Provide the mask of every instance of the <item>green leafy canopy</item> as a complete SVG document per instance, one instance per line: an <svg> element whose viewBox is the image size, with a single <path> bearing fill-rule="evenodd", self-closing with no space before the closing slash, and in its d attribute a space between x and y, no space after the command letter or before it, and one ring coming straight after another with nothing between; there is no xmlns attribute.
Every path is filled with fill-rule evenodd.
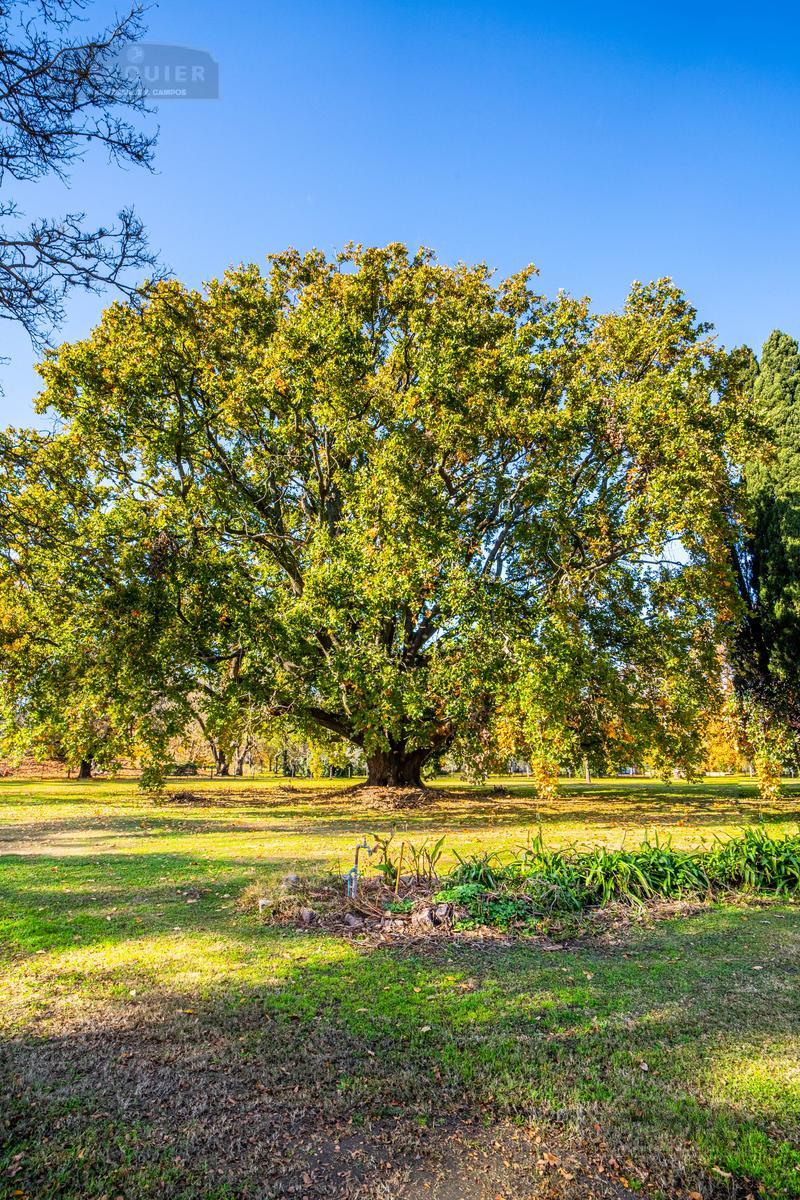
<svg viewBox="0 0 800 1200"><path fill-rule="evenodd" d="M669 280L634 285L621 312L595 315L586 300L537 294L532 267L500 283L482 266L443 266L430 254L394 245L325 255L288 252L271 258L266 274L251 266L232 271L199 293L171 281L154 286L139 305L114 304L90 337L46 356L41 404L61 419L54 438L9 438L2 504L7 512L5 610L25 613L6 635L8 664L35 622L38 593L42 627L75 628L53 653L117 706L116 726L134 729L157 762L169 733L195 711L227 713L240 704L355 743L390 782L411 781L429 756L448 748L465 762L485 767L511 723L524 750L545 759L594 750L601 756L649 743L672 762L689 764L697 750L697 723L716 677L715 613L733 600L727 549L735 498L729 453L748 434L742 409L741 360L720 352L680 291ZM20 699L31 671L6 669Z"/></svg>

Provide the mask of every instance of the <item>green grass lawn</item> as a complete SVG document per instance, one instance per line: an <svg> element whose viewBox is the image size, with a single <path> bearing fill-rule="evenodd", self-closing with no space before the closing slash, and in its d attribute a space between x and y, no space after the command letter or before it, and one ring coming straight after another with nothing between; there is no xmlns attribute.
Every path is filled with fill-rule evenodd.
<svg viewBox="0 0 800 1200"><path fill-rule="evenodd" d="M586 937L555 951L536 941L432 939L429 946L383 946L266 924L236 905L242 891L279 873L350 864L354 845L365 834L395 830L416 841L445 834L459 850L518 846L540 827L547 841L622 844L655 830L688 847L762 820L774 832L797 829L800 788L764 810L747 779L692 785L620 780L565 785L557 802L539 806L523 781L497 781L505 795L453 784L423 811L372 811L343 783L184 780L154 804L128 782L1 782L0 794L0 1197L51 1198L341 1197L524 1200L534 1197L800 1197L800 909L784 904L707 907L666 920L637 919L600 938Z"/></svg>

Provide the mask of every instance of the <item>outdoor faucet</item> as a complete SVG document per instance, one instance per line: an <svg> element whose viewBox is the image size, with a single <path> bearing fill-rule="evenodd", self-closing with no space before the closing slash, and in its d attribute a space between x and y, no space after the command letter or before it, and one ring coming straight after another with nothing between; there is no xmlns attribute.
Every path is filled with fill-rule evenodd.
<svg viewBox="0 0 800 1200"><path fill-rule="evenodd" d="M346 891L347 897L351 899L357 897L359 874L359 860L360 850L365 849L370 856L375 847L370 848L365 837L362 842L358 843L355 849L354 863L352 868L348 871L345 877L346 881Z"/></svg>

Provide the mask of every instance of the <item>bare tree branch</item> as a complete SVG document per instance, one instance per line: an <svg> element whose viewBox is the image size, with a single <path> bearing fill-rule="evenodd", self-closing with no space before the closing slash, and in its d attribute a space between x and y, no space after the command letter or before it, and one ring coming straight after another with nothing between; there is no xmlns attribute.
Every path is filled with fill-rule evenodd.
<svg viewBox="0 0 800 1200"><path fill-rule="evenodd" d="M52 175L64 181L92 147L100 146L114 164L151 167L157 133L141 129L139 119L149 113L141 84L119 69L119 56L124 47L143 37L145 5L135 0L125 12L92 36L84 27L86 0L8 0L0 3L0 190L11 180L28 182ZM36 347L41 347L63 319L65 298L75 287L97 293L110 285L132 294L131 274L157 268L141 221L129 207L122 207L115 224L86 229L84 213L27 221L14 199L0 195L0 318L21 322Z"/></svg>

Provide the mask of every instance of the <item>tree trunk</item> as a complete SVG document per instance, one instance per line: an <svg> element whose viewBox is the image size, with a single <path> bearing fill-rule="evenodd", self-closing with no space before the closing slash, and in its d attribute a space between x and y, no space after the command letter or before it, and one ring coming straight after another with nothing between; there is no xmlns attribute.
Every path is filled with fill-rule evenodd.
<svg viewBox="0 0 800 1200"><path fill-rule="evenodd" d="M584 756L583 761L584 778L586 784L591 784L591 775L588 758Z"/></svg>
<svg viewBox="0 0 800 1200"><path fill-rule="evenodd" d="M252 753L254 745L252 738L248 737L241 743L236 748L234 752L234 776L241 777L244 773L244 768L248 758Z"/></svg>
<svg viewBox="0 0 800 1200"><path fill-rule="evenodd" d="M92 759L82 759L80 762L77 778L79 780L84 780L92 778Z"/></svg>
<svg viewBox="0 0 800 1200"><path fill-rule="evenodd" d="M367 757L367 786L394 787L423 787L421 771L424 764L431 754L431 750L417 750L412 752L395 751L377 752Z"/></svg>
<svg viewBox="0 0 800 1200"><path fill-rule="evenodd" d="M220 748L215 739L205 732L205 736L212 754L214 764L213 773L219 776L229 776L229 769L224 750Z"/></svg>

